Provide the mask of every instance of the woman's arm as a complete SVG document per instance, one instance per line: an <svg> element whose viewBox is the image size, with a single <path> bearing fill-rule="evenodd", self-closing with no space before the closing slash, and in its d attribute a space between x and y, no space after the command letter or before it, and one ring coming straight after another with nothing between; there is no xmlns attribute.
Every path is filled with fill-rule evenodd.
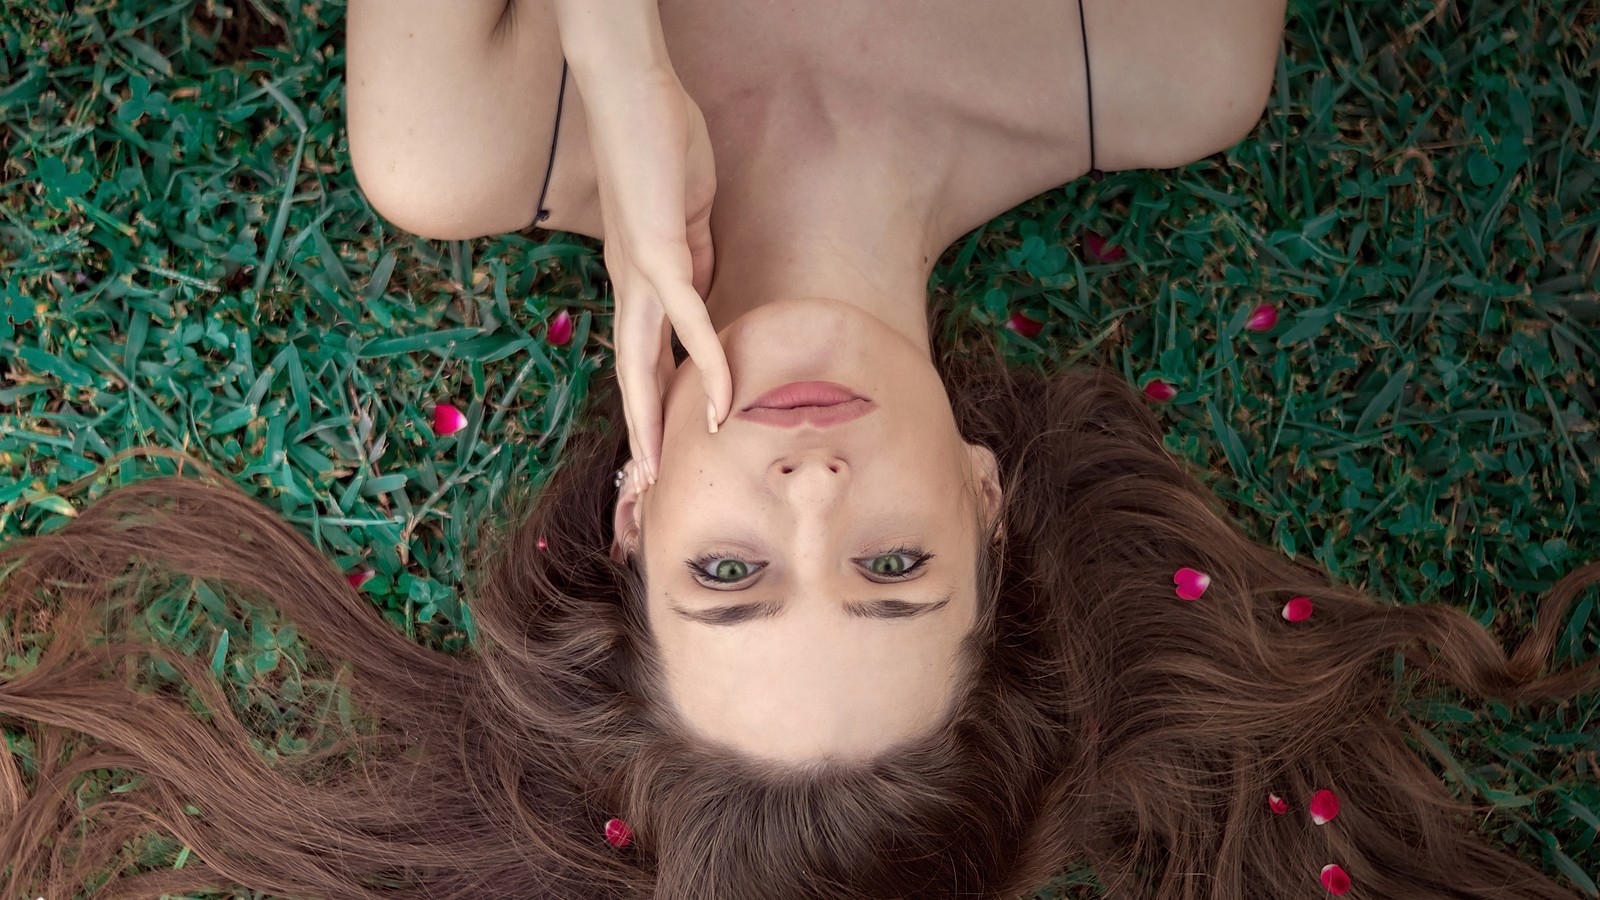
<svg viewBox="0 0 1600 900"><path fill-rule="evenodd" d="M701 298L709 289L714 261L709 224L716 172L703 116L671 68L655 0L351 0L347 25L347 113L352 164L371 204L394 225L432 239L461 239L521 229L532 222L549 141L556 90L540 90L564 55L582 103L600 204L606 263L615 294L617 367L634 455L653 479L660 442L661 397L673 369L669 338L674 330L699 369L708 397L708 428L714 431L731 407L732 385L726 360Z"/></svg>
<svg viewBox="0 0 1600 900"><path fill-rule="evenodd" d="M561 48L547 0L349 0L346 28L346 114L351 162L360 186L378 213L400 228L432 239L460 239L519 230L531 223L548 155Z"/></svg>
<svg viewBox="0 0 1600 900"><path fill-rule="evenodd" d="M654 483L660 449L662 400L673 370L669 339L674 330L700 373L707 396L707 425L713 433L731 411L732 387L729 366L702 300L709 291L714 261L709 219L716 186L715 166L703 114L681 86L668 56L655 0L554 0L563 49L586 105L604 230L605 260L615 296L617 369L634 461Z"/></svg>
<svg viewBox="0 0 1600 900"><path fill-rule="evenodd" d="M657 0L553 0L562 48L575 73L582 79L584 75L615 74L620 71L646 72L660 68L671 69L659 16Z"/></svg>

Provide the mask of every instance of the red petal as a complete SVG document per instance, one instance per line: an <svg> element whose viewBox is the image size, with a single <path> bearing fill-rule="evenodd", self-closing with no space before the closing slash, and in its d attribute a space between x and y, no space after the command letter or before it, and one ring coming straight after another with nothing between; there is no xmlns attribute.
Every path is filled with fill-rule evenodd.
<svg viewBox="0 0 1600 900"><path fill-rule="evenodd" d="M570 314L566 310L562 311L552 318L547 328L546 341L553 346L565 345L572 337L573 326Z"/></svg>
<svg viewBox="0 0 1600 900"><path fill-rule="evenodd" d="M1084 237L1084 244L1088 255L1093 262L1100 263L1115 262L1125 257L1125 251L1116 245L1110 244L1099 234L1091 231L1086 233Z"/></svg>
<svg viewBox="0 0 1600 900"><path fill-rule="evenodd" d="M605 825L605 834L606 840L615 846L620 847L626 846L631 842L632 832L628 825L618 818L612 818Z"/></svg>
<svg viewBox="0 0 1600 900"><path fill-rule="evenodd" d="M1287 602L1283 609L1282 614L1284 618L1291 622L1298 622L1309 618L1313 611L1312 603L1309 598L1302 596L1296 596Z"/></svg>
<svg viewBox="0 0 1600 900"><path fill-rule="evenodd" d="M1143 390L1144 396L1148 399L1155 401L1166 401L1171 399L1176 395L1176 390L1172 385L1165 381L1157 379L1147 384Z"/></svg>
<svg viewBox="0 0 1600 900"><path fill-rule="evenodd" d="M1269 806L1273 813L1281 815L1287 812L1289 805L1285 800L1274 793L1269 793L1268 798Z"/></svg>
<svg viewBox="0 0 1600 900"><path fill-rule="evenodd" d="M547 549L548 545L545 537L542 536L537 539L536 545L538 550L543 550Z"/></svg>
<svg viewBox="0 0 1600 900"><path fill-rule="evenodd" d="M439 436L448 436L462 429L466 423L465 416L453 404L441 403L434 407L433 414L433 432Z"/></svg>
<svg viewBox="0 0 1600 900"><path fill-rule="evenodd" d="M1209 586L1211 576L1197 570L1185 567L1178 570L1172 578L1177 586L1176 591L1178 597L1185 600L1195 600L1200 598Z"/></svg>
<svg viewBox="0 0 1600 900"><path fill-rule="evenodd" d="M1006 328L1013 331L1026 338L1034 338L1042 329L1043 323L1034 320L1024 313L1019 312L1012 315L1005 323Z"/></svg>
<svg viewBox="0 0 1600 900"><path fill-rule="evenodd" d="M1251 331L1262 332L1270 330L1276 325L1278 318L1277 310L1269 304L1262 304L1254 309L1246 324L1246 328Z"/></svg>
<svg viewBox="0 0 1600 900"><path fill-rule="evenodd" d="M1309 809L1314 823L1320 826L1325 824L1337 816L1339 812L1339 802L1336 796L1332 791L1324 789L1316 792L1311 801Z"/></svg>
<svg viewBox="0 0 1600 900"><path fill-rule="evenodd" d="M1348 874L1338 864L1329 864L1321 870L1321 881L1324 887L1332 893L1341 896L1350 890L1351 884Z"/></svg>
<svg viewBox="0 0 1600 900"><path fill-rule="evenodd" d="M363 585L375 575L374 571L369 569L365 569L358 572L353 572L346 575L347 580L354 589L360 590Z"/></svg>

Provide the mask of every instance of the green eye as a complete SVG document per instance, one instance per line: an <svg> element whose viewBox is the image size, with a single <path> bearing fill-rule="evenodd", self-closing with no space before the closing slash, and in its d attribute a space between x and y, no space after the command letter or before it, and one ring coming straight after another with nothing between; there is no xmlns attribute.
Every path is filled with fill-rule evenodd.
<svg viewBox="0 0 1600 900"><path fill-rule="evenodd" d="M730 585L747 579L766 564L753 565L728 554L716 552L685 561L685 564L695 578L703 583L723 585Z"/></svg>
<svg viewBox="0 0 1600 900"><path fill-rule="evenodd" d="M904 579L922 568L933 555L918 548L901 546L870 559L868 569L874 575L894 580Z"/></svg>
<svg viewBox="0 0 1600 900"><path fill-rule="evenodd" d="M908 568L910 564L904 562L903 557L899 554L886 554L873 558L870 568L876 574L890 576L903 574L904 570ZM880 563L888 562L886 565Z"/></svg>
<svg viewBox="0 0 1600 900"><path fill-rule="evenodd" d="M747 580L766 566L765 562L749 563L729 553L713 552L684 562L694 577L703 584L729 586ZM899 547L874 557L858 559L858 563L865 562L867 571L873 576L893 580L903 580L922 568L933 555L913 547Z"/></svg>

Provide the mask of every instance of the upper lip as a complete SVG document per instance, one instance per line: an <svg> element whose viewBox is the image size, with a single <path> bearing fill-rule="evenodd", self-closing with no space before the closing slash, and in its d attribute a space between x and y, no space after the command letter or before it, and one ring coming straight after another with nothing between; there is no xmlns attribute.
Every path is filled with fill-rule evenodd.
<svg viewBox="0 0 1600 900"><path fill-rule="evenodd" d="M738 413L741 418L773 426L792 428L801 426L828 427L856 419L874 410L877 404L845 385L824 381L805 381L786 384L768 391Z"/></svg>

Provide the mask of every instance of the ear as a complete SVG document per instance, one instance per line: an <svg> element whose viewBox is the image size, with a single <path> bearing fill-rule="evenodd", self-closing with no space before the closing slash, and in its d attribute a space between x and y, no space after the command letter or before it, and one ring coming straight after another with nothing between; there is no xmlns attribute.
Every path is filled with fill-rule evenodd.
<svg viewBox="0 0 1600 900"><path fill-rule="evenodd" d="M999 479L999 469L996 455L987 447L968 443L967 448L974 492L981 505L982 520L986 528L998 524L997 537L1003 535L1003 520L999 520L1003 506L1003 494Z"/></svg>
<svg viewBox="0 0 1600 900"><path fill-rule="evenodd" d="M626 555L637 552L640 544L642 505L642 492L637 489L633 472L637 469L631 459L626 468L628 475L619 489L614 513L613 524L614 541L611 550L611 557L619 563L626 563Z"/></svg>

